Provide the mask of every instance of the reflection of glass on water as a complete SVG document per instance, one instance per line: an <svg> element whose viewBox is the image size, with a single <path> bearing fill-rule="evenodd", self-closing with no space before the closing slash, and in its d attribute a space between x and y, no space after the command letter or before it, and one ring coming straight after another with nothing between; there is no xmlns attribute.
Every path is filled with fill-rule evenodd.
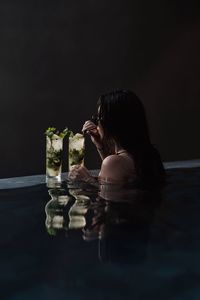
<svg viewBox="0 0 200 300"><path fill-rule="evenodd" d="M46 179L55 179L59 181L61 181L61 176L62 160L63 140L63 138L59 137L59 136L55 134L51 137L46 136Z"/></svg>
<svg viewBox="0 0 200 300"><path fill-rule="evenodd" d="M72 195L76 200L72 206L70 208L68 213L69 217L69 226L68 224L69 229L78 229L82 228L86 225L86 221L85 216L89 207L90 199L88 195L83 194L83 191L80 189L70 189L68 190L71 196Z"/></svg>
<svg viewBox="0 0 200 300"><path fill-rule="evenodd" d="M50 189L49 192L51 199L46 205L45 207L46 217L45 223L46 227L47 230L50 235L55 235L60 231L64 230L67 231L68 229L68 208L67 206L71 199L71 197L70 196L66 194L65 190L61 189Z"/></svg>
<svg viewBox="0 0 200 300"><path fill-rule="evenodd" d="M74 137L69 137L69 170L71 170L71 167L74 165L83 165L84 163L85 148L85 144L84 142L85 140L83 135L79 133L78 133L73 136Z"/></svg>

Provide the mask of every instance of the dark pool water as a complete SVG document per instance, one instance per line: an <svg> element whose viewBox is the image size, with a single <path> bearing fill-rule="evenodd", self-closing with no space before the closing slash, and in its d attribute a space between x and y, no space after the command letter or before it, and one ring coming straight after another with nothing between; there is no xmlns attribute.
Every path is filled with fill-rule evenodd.
<svg viewBox="0 0 200 300"><path fill-rule="evenodd" d="M24 300L65 299L153 299L200 300L200 168L171 170L167 171L167 185L162 191L156 191L120 190L116 187L104 187L100 193L93 189L89 189L83 186L69 189L65 183L61 189L49 189L43 184L30 187L6 190L0 190L0 222L1 226L0 245L0 299Z"/></svg>

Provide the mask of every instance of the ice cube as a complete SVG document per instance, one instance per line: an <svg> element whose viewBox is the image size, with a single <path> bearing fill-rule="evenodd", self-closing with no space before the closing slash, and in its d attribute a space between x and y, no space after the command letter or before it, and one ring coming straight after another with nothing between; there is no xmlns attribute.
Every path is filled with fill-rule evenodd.
<svg viewBox="0 0 200 300"><path fill-rule="evenodd" d="M72 137L69 138L70 148L72 149L81 150L84 146L84 136L82 134L78 133L76 134Z"/></svg>

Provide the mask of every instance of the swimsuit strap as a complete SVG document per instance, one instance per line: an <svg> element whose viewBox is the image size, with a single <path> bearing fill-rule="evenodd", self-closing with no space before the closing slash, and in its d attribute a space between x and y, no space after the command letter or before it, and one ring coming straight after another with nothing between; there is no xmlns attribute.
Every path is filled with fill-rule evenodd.
<svg viewBox="0 0 200 300"><path fill-rule="evenodd" d="M123 153L127 152L127 150L118 150L120 151L116 152L117 155Z"/></svg>

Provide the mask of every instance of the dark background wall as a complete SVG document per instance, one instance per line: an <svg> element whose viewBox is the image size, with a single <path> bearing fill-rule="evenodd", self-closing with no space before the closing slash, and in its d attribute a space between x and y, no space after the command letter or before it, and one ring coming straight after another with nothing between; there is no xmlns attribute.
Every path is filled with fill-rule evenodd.
<svg viewBox="0 0 200 300"><path fill-rule="evenodd" d="M131 0L127 1L122 0L98 1L59 0L55 1L39 0L0 0L0 38L1 42L0 53L1 144L0 151L1 163L0 178L33 174L41 174L45 172L45 143L44 130L51 125L61 129L66 125L75 131L80 131L83 123L95 111L97 98L100 94L117 87L129 88L137 92L145 104L151 132L152 142L156 144L164 161L200 158L199 120L200 110L200 30L198 2L190 1ZM86 165L90 168L98 168L99 162L94 148L87 140L87 150Z"/></svg>

